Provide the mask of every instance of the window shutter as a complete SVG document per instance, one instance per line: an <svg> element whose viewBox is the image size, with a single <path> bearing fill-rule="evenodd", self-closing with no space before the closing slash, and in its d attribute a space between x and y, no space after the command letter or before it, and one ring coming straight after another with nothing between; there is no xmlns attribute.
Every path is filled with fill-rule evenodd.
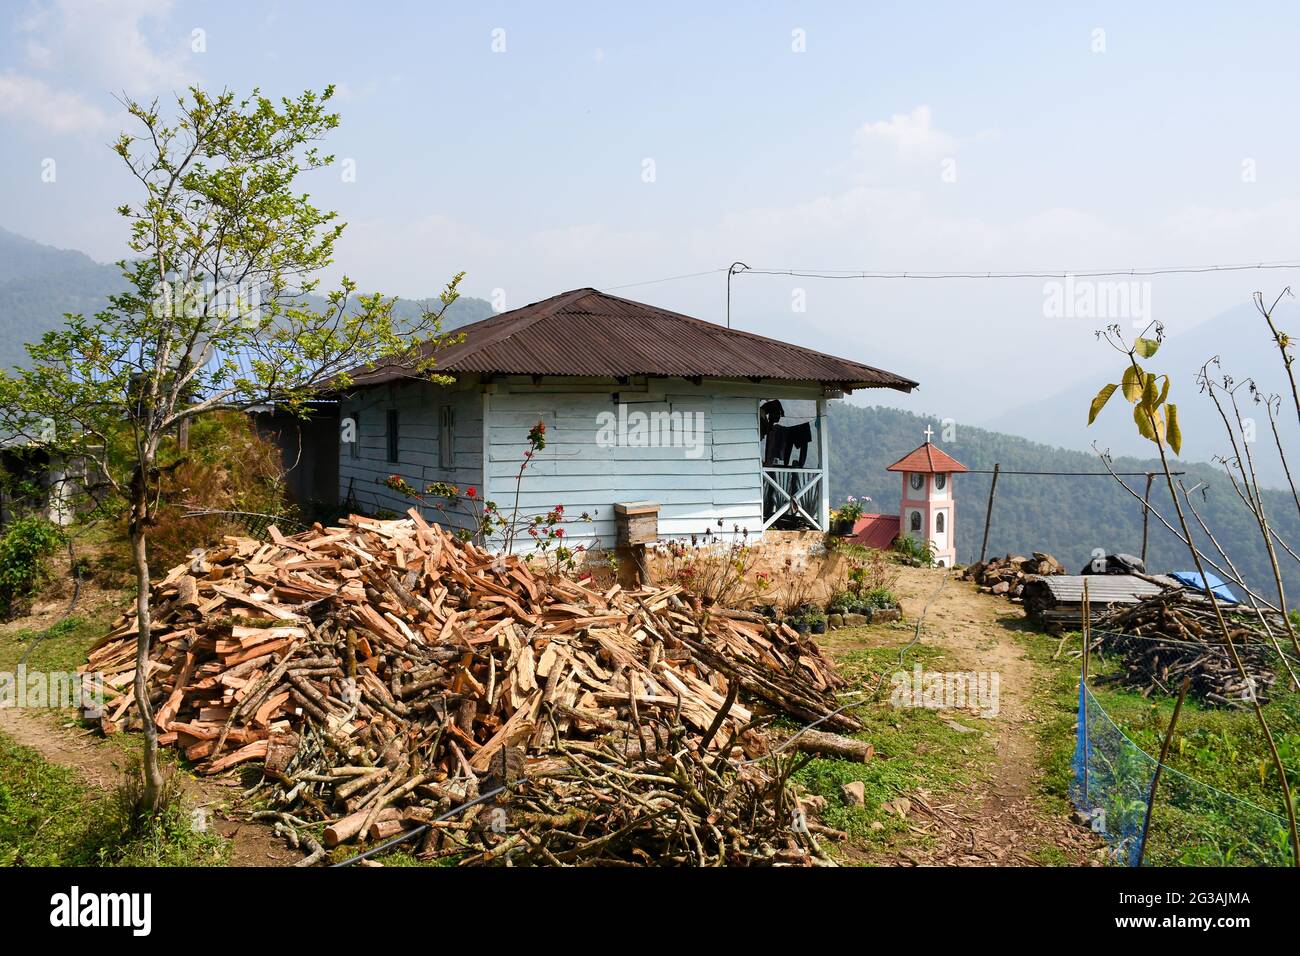
<svg viewBox="0 0 1300 956"><path fill-rule="evenodd" d="M454 408L448 404L440 407L439 452L440 467L445 470L452 470L455 466L454 430Z"/></svg>

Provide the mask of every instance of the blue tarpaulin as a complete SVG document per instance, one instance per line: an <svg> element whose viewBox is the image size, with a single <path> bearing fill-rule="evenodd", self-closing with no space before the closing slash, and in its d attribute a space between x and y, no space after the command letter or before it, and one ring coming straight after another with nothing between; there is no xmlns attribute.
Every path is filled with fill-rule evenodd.
<svg viewBox="0 0 1300 956"><path fill-rule="evenodd" d="M1213 574L1207 574L1208 581L1210 588L1218 599L1227 603L1235 604L1240 603L1227 584ZM1190 588L1203 591L1205 586L1200 573L1193 571L1174 571L1169 573L1169 576Z"/></svg>

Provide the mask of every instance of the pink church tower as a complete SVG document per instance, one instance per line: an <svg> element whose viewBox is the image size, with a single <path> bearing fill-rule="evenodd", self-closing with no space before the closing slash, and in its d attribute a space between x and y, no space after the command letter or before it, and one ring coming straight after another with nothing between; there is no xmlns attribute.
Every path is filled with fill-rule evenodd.
<svg viewBox="0 0 1300 956"><path fill-rule="evenodd" d="M925 443L890 466L888 470L902 473L903 484L899 520L899 534L905 534L922 544L928 544L932 547L936 564L942 567L952 567L956 562L955 531L955 503L953 495L953 475L969 470L929 441L934 431L927 426Z"/></svg>

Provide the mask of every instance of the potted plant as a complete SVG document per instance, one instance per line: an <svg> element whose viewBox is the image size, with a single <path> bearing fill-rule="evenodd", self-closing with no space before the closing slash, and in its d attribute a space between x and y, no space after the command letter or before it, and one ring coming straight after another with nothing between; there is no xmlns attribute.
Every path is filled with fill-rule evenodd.
<svg viewBox="0 0 1300 956"><path fill-rule="evenodd" d="M818 633L824 633L826 626L825 612L816 604L806 603L795 608L786 616L786 620L799 634Z"/></svg>
<svg viewBox="0 0 1300 956"><path fill-rule="evenodd" d="M831 533L840 536L851 536L855 525L864 512L863 503L853 496L848 496L842 506L832 511L831 516Z"/></svg>

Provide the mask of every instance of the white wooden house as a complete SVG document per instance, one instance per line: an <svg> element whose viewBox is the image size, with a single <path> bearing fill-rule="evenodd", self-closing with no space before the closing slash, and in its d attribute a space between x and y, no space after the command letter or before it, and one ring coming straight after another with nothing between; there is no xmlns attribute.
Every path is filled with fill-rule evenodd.
<svg viewBox="0 0 1300 956"><path fill-rule="evenodd" d="M382 484L392 474L419 488L446 481L495 502L503 510L529 516L562 504L570 518L588 512L595 520L569 525L570 537L600 545L615 543L614 504L657 501L661 536L760 534L767 528L797 523L823 530L828 527L827 464L829 455L826 402L856 388L912 389L917 383L890 372L589 289L572 291L466 326L463 341L438 351L436 372L456 379L448 386L412 379L393 366L354 374L354 386L340 400L339 495L362 510L404 512L412 502ZM546 424L547 444L517 481L531 426ZM809 413L778 415L799 402Z"/></svg>

